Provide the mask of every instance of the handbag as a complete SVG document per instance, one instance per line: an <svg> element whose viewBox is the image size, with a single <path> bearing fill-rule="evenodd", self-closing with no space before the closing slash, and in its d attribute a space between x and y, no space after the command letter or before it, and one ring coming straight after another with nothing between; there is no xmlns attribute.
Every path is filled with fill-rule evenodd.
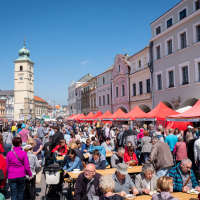
<svg viewBox="0 0 200 200"><path fill-rule="evenodd" d="M78 152L81 157L82 163L83 163L83 167L86 168L86 164L83 160L81 155L79 151L75 151Z"/></svg>
<svg viewBox="0 0 200 200"><path fill-rule="evenodd" d="M5 178L4 174L2 169L0 169L0 181L4 180Z"/></svg>

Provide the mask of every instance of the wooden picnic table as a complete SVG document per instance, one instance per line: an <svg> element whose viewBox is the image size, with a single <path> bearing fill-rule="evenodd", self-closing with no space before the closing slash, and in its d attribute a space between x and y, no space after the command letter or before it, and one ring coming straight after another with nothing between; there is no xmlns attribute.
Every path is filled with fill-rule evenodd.
<svg viewBox="0 0 200 200"><path fill-rule="evenodd" d="M171 194L173 195L171 196L178 198L180 200L197 200L198 195L194 195L180 192L176 192ZM149 195L144 195L140 196L138 196L133 200L151 200L151 196Z"/></svg>
<svg viewBox="0 0 200 200"><path fill-rule="evenodd" d="M115 173L116 169L117 168L109 168L111 169L97 170L96 171L96 172L102 175L111 175ZM129 174L132 173L140 173L142 170L141 171L142 167L143 166L133 166L132 168L128 168L128 172ZM83 172L84 171L80 171L79 173L69 172L67 172L71 179L77 179L79 175L79 174Z"/></svg>
<svg viewBox="0 0 200 200"><path fill-rule="evenodd" d="M65 155L63 156L58 156L55 158L59 161L60 161L64 160ZM110 153L106 153L106 157L111 157L113 153L112 152ZM91 154L84 154L84 156L86 159L89 158L90 155L93 155Z"/></svg>

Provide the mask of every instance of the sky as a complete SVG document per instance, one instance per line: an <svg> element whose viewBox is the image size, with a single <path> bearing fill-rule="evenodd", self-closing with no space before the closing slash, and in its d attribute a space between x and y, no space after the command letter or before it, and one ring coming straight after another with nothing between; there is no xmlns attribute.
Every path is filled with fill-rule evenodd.
<svg viewBox="0 0 200 200"><path fill-rule="evenodd" d="M30 59L35 63L34 68L34 94L50 102L55 100L55 104L67 105L68 93L68 88L72 80L76 81L89 72L94 76L100 74L112 65L117 54L125 54L124 48L130 56L140 51L148 44L151 37L151 29L150 24L156 19L181 1L179 0L144 0L142 1L130 0L50 0L8 0L4 1L0 1L0 75L0 90L14 90L14 61L19 57L18 52L23 46L23 40L25 35L26 47L30 52Z"/></svg>

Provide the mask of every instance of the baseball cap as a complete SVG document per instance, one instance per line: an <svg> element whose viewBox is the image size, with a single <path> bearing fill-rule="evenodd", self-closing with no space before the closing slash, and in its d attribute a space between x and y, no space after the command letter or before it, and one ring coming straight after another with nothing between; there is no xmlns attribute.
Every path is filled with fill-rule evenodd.
<svg viewBox="0 0 200 200"><path fill-rule="evenodd" d="M194 128L190 125L186 126L190 129L192 129Z"/></svg>
<svg viewBox="0 0 200 200"><path fill-rule="evenodd" d="M116 170L120 172L121 175L127 175L128 173L127 168L128 166L127 165L123 163L118 163L120 164L117 164Z"/></svg>

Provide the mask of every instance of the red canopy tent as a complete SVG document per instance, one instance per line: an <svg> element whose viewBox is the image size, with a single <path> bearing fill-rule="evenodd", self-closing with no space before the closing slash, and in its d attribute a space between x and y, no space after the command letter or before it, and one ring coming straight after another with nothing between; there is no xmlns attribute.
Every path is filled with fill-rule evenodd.
<svg viewBox="0 0 200 200"><path fill-rule="evenodd" d="M72 120L76 120L76 118L81 114L76 114L78 115L74 115L71 119Z"/></svg>
<svg viewBox="0 0 200 200"><path fill-rule="evenodd" d="M120 117L124 115L127 113L125 113L119 108L115 113L108 117L102 119L105 120L116 120L116 118L122 118Z"/></svg>
<svg viewBox="0 0 200 200"><path fill-rule="evenodd" d="M85 117L86 122L87 121L93 121L93 119L95 115L91 112Z"/></svg>
<svg viewBox="0 0 200 200"><path fill-rule="evenodd" d="M97 118L103 115L99 110L95 115L94 114L93 120L99 120Z"/></svg>
<svg viewBox="0 0 200 200"><path fill-rule="evenodd" d="M66 118L66 120L67 120L71 119L74 115L73 113L70 117Z"/></svg>
<svg viewBox="0 0 200 200"><path fill-rule="evenodd" d="M82 114L78 114L80 115L75 119L78 120L80 122L86 121L85 120L85 116L82 112Z"/></svg>
<svg viewBox="0 0 200 200"><path fill-rule="evenodd" d="M101 116L96 118L101 120L103 120L101 119L107 118L112 115L108 110Z"/></svg>
<svg viewBox="0 0 200 200"><path fill-rule="evenodd" d="M144 115L140 115L136 117L136 120L141 120L142 117L142 120L151 121L162 120L166 120L166 116L179 114L179 113L173 110L168 107L162 102L160 102L153 110L148 113L142 114Z"/></svg>
<svg viewBox="0 0 200 200"><path fill-rule="evenodd" d="M167 115L167 121L173 121L188 122L195 122L200 121L200 99L193 107L186 111L182 113L175 115Z"/></svg>
<svg viewBox="0 0 200 200"><path fill-rule="evenodd" d="M136 119L134 118L141 115L145 115L145 112L144 112L136 105L129 113L125 114L118 118L117 116L117 120L123 120L127 121L131 120L131 121Z"/></svg>

